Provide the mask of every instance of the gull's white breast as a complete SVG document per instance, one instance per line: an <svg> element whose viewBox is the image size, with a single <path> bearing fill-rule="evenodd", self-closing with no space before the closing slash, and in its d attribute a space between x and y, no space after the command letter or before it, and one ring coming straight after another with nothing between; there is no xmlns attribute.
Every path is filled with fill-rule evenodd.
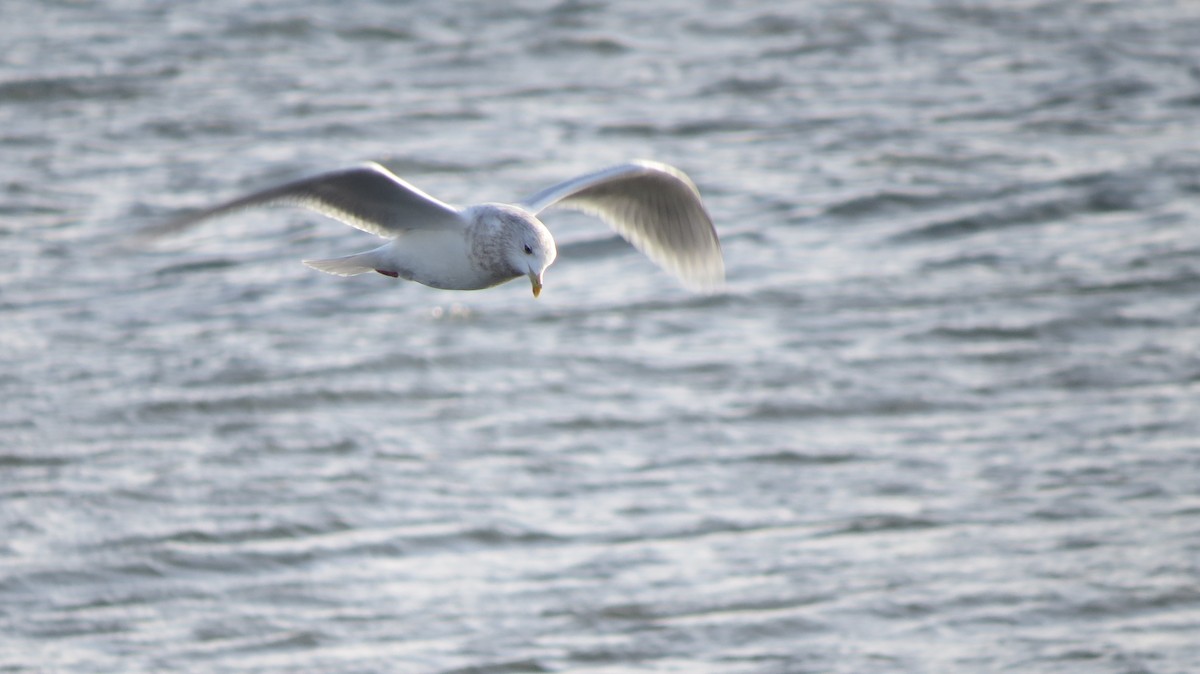
<svg viewBox="0 0 1200 674"><path fill-rule="evenodd" d="M404 278L436 288L458 290L482 289L495 284L484 271L476 268L470 261L468 237L462 231L442 230L413 230L401 234L380 249L381 257L394 266L390 269Z"/></svg>

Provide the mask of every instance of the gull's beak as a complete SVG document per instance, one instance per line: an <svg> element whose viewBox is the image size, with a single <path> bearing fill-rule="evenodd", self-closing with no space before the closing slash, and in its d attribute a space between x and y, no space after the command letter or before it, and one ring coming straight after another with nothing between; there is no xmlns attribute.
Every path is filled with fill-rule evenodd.
<svg viewBox="0 0 1200 674"><path fill-rule="evenodd" d="M540 294L543 285L541 275L530 272L528 275L531 281L533 295L536 299Z"/></svg>

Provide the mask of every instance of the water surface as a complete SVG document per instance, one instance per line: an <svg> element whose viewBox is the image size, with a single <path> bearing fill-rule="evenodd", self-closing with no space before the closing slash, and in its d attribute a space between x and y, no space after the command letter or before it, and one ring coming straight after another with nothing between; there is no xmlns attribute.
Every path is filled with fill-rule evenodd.
<svg viewBox="0 0 1200 674"><path fill-rule="evenodd" d="M1200 235L1200 5L1187 2L771 2L245 3L13 3L0 26L0 595L0 672L208 672L1191 672L1200 660ZM371 159L448 202L515 199L561 179L638 156L680 165L703 191L725 244L729 287L713 296L691 295L592 219L565 212L545 216L563 245L539 301L519 282L476 294L438 291L377 276L342 279L311 272L297 261L363 250L371 237L302 211L247 212L149 250L113 249L126 233L257 186Z"/></svg>

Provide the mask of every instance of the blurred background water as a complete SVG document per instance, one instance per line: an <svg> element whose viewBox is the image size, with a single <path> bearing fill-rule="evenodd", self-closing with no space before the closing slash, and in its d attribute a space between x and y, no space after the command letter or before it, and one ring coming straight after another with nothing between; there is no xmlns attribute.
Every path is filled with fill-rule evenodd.
<svg viewBox="0 0 1200 674"><path fill-rule="evenodd" d="M149 672L1196 672L1200 650L1200 3L1177 0L630 2L614 0L205 2L0 2L0 589L0 672ZM563 178L636 157L676 163L699 183L724 241L729 287L713 296L691 295L592 219L565 212L545 216L562 245L540 301L521 282L480 293L449 293L375 276L341 279L306 270L297 260L353 252L374 239L329 220L287 209L241 214L148 250L116 246L135 229L277 181L372 159L450 203L515 199Z"/></svg>

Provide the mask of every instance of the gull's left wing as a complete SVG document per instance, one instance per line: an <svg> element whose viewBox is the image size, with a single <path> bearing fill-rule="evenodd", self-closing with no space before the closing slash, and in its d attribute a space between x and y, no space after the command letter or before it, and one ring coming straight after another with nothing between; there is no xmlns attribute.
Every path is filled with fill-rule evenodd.
<svg viewBox="0 0 1200 674"><path fill-rule="evenodd" d="M724 264L718 236L693 182L681 171L669 165L640 160L576 177L545 189L520 202L521 206L536 214L549 207L564 207L582 211L599 217L653 261L679 278L689 288L708 291L719 286L724 282Z"/></svg>

